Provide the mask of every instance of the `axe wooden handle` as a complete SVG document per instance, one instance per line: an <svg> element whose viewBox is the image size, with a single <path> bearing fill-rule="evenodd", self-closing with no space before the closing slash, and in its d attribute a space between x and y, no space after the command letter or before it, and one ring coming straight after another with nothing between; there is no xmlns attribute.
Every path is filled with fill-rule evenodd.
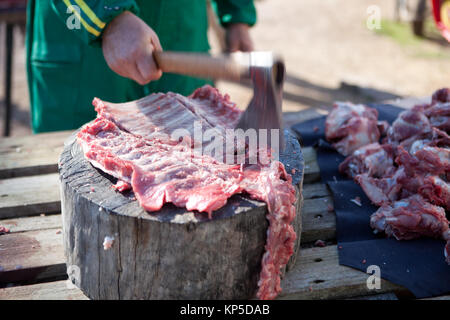
<svg viewBox="0 0 450 320"><path fill-rule="evenodd" d="M160 69L164 72L182 74L204 78L221 79L240 81L241 79L249 77L249 60L242 56L231 55L213 56L205 54L182 52L159 51L161 52L154 52L154 57L156 62Z"/></svg>

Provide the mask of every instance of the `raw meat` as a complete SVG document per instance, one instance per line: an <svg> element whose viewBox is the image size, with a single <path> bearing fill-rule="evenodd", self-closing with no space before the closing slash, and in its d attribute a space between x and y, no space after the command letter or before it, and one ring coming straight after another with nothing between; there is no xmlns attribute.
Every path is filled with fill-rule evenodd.
<svg viewBox="0 0 450 320"><path fill-rule="evenodd" d="M333 146L342 154L346 156L352 153L360 147L378 141L380 137L380 132L377 119L378 115L377 110L363 105L356 105L349 103L335 103L332 110L328 116L325 125L325 133L327 140L333 142ZM380 124L381 129L385 131L384 124Z"/></svg>
<svg viewBox="0 0 450 320"><path fill-rule="evenodd" d="M444 131L440 130L436 127L432 127L432 132L421 133L413 136L403 141L398 145L401 146L411 154L415 154L416 151L422 149L426 146L441 147L450 147L450 138L448 134Z"/></svg>
<svg viewBox="0 0 450 320"><path fill-rule="evenodd" d="M424 179L422 184L418 188L418 193L435 205L441 206L445 208L450 211L450 184L442 179L438 176L429 175Z"/></svg>
<svg viewBox="0 0 450 320"><path fill-rule="evenodd" d="M444 250L444 255L446 259L446 261L450 266L450 240L448 240L446 246Z"/></svg>
<svg viewBox="0 0 450 320"><path fill-rule="evenodd" d="M179 128L189 134L189 138L195 138L195 124L201 125L202 134L208 130L216 131L216 135L225 136L225 130L234 128L237 123L242 112L230 100L228 95L222 96L217 89L206 86L196 90L189 98L170 92L166 94L159 93L150 95L139 100L121 104L104 102L97 98L93 102L96 110L100 116L114 122L119 128L138 136L152 140L159 139L166 142L170 140L175 143L179 142L178 136L175 140L172 134ZM207 143L203 144L203 148Z"/></svg>
<svg viewBox="0 0 450 320"><path fill-rule="evenodd" d="M384 232L389 236L393 236L398 240L408 240L418 238L422 236L437 238L444 238L449 229L449 222L446 218L444 209L438 206L434 206L427 202L419 195L414 196L394 202L392 206L386 205L381 206L371 217L370 224L373 229L380 232Z"/></svg>
<svg viewBox="0 0 450 320"><path fill-rule="evenodd" d="M341 127L345 125L351 118L360 117L367 118L373 120L377 120L378 116L378 110L362 105L356 105L349 102L345 103L337 102L333 105L333 109L328 116L326 121L325 128L326 139L333 139L340 138L346 135L341 131Z"/></svg>
<svg viewBox="0 0 450 320"><path fill-rule="evenodd" d="M423 108L412 108L414 109L401 112L388 131L388 141L394 144L399 143L404 140L408 138L419 134L426 133L431 131L431 125L429 120L423 112Z"/></svg>
<svg viewBox="0 0 450 320"><path fill-rule="evenodd" d="M393 148L389 144L381 145L377 142L376 142L360 148L353 152L353 154L345 159L339 166L339 171L346 174L350 177L354 177L359 174L366 173L371 177L382 177L394 171L395 169L393 165Z"/></svg>
<svg viewBox="0 0 450 320"><path fill-rule="evenodd" d="M244 171L244 178L243 183L245 191L249 193L253 198L267 202L269 213L268 218L270 227L267 233L267 238L262 263L262 268L258 284L259 288L257 297L261 299L274 299L281 290L280 284L281 268L286 265L290 257L293 253L296 236L295 232L291 224L296 215L295 206L291 205L295 202L295 190L292 186L291 181L291 176L287 174L282 163L275 161L268 167L251 166Z"/></svg>
<svg viewBox="0 0 450 320"><path fill-rule="evenodd" d="M440 116L450 116L450 102L445 102L447 103L437 103L425 109L425 114L427 117Z"/></svg>
<svg viewBox="0 0 450 320"><path fill-rule="evenodd" d="M138 201L143 208L150 211L159 211L165 202L171 202L178 206L207 213L211 215L213 211L223 206L231 195L243 191L238 182L243 178L239 166L231 166L220 164L213 158L205 157L193 157L190 149L182 145L171 146L155 140L151 144L147 141L121 130L113 123L107 119L99 118L92 123L86 126L81 130L78 136L82 144L85 155L93 165L131 185Z"/></svg>
<svg viewBox="0 0 450 320"><path fill-rule="evenodd" d="M77 137L86 157L94 166L119 179L115 188L121 191L131 187L141 206L148 211L157 211L166 203L170 202L178 206L207 213L211 217L214 211L225 205L228 198L237 193L247 192L251 197L267 202L269 227L261 268L257 297L261 299L274 299L280 291L280 269L286 264L293 252L296 235L291 224L295 216L295 189L292 185L292 177L286 172L282 163L273 160L270 164L239 165L227 165L210 156L194 153L193 144L180 143L170 137L171 131L179 128L187 130L188 134L194 134L193 122L202 120L205 128L215 130L221 134L236 123L241 112L229 100L229 96L221 96L216 89L206 86L197 90L188 98L173 93L163 94L155 94L137 101L124 104L112 104L95 99L93 103L98 113L98 118L81 129Z"/></svg>
<svg viewBox="0 0 450 320"><path fill-rule="evenodd" d="M438 102L450 102L450 88L444 88L437 90L432 96L432 105Z"/></svg>
<svg viewBox="0 0 450 320"><path fill-rule="evenodd" d="M383 232L398 239L411 239L423 236L442 238L447 241L445 252L446 261L450 264L450 233L444 209L450 210L450 140L448 133L450 129L450 89L442 89L434 92L431 104L417 105L413 109L401 112L391 127L378 123L379 133L388 132L381 145L376 141L364 144L357 149L340 164L339 170L355 180L373 203L381 207L372 215L371 226L377 231ZM336 106L327 118L327 125L334 130L327 138L340 153L350 144L346 142L355 138L349 130L342 131L352 119L360 117L364 109L345 106ZM369 115L370 121L378 120ZM336 137L344 139L336 143ZM342 136L342 132L349 136Z"/></svg>
<svg viewBox="0 0 450 320"><path fill-rule="evenodd" d="M425 173L437 175L443 174L450 171L450 149L435 147L425 146L411 154L405 150L402 146L399 146L397 150L398 157L395 160L398 165L403 165L407 173L414 174L425 174Z"/></svg>
<svg viewBox="0 0 450 320"><path fill-rule="evenodd" d="M114 243L115 239L113 236L105 236L103 243L103 247L105 251L111 249Z"/></svg>
<svg viewBox="0 0 450 320"><path fill-rule="evenodd" d="M218 90L209 86L204 86L194 91L192 95L187 98L183 96L179 95L178 96L192 112L204 119L212 126L219 129L224 133L226 129L235 128L238 122L242 112L236 107L235 103L231 102L228 94L222 96Z"/></svg>
<svg viewBox="0 0 450 320"><path fill-rule="evenodd" d="M342 128L347 135L339 141L332 145L343 155L348 155L360 147L371 143L379 140L380 136L376 122L373 121L366 118L353 118L348 121L346 126Z"/></svg>
<svg viewBox="0 0 450 320"><path fill-rule="evenodd" d="M0 225L0 235L7 233L11 232L10 231L9 229L5 227Z"/></svg>
<svg viewBox="0 0 450 320"><path fill-rule="evenodd" d="M112 187L116 190L120 192L124 192L129 190L133 188L132 187L131 184L128 183L121 180L118 180L116 184Z"/></svg>
<svg viewBox="0 0 450 320"><path fill-rule="evenodd" d="M431 106L425 110L425 113L429 119L432 126L442 130L449 131L450 131L450 102L445 102L447 103L437 103Z"/></svg>

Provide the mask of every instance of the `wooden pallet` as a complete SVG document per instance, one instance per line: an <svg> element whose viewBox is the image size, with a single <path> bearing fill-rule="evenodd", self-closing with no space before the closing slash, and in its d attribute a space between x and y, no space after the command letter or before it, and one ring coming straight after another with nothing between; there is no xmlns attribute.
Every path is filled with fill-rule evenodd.
<svg viewBox="0 0 450 320"><path fill-rule="evenodd" d="M10 229L10 233L0 236L0 295L0 299L88 299L85 295L67 280L61 228L60 202L57 167L57 159L62 150L64 141L71 132L57 132L18 138L5 138L0 140L0 224ZM383 280L379 290L368 290L366 283L369 275L357 270L338 264L337 248L335 244L336 230L335 214L328 207L333 204L330 193L326 186L319 182L320 176L315 153L311 147L303 149L305 160L304 196L302 246L295 268L286 275L282 282L283 291L278 299L345 299L349 298L366 299L396 299L408 294L405 289ZM314 247L313 243L319 239L327 242L327 247ZM450 299L449 295L439 299Z"/></svg>

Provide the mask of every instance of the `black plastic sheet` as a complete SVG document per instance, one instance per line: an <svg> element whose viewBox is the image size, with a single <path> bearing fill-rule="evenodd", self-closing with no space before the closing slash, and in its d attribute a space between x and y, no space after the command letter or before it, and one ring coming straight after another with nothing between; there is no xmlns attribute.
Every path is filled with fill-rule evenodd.
<svg viewBox="0 0 450 320"><path fill-rule="evenodd" d="M371 266L378 268L381 278L409 289L418 298L425 298L450 293L450 266L445 262L444 255L445 241L434 239L419 239L407 241L401 241L385 238L384 234L375 235L369 224L371 214L377 210L364 193L362 189L352 180L338 173L338 166L345 158L334 150L325 140L325 116L291 126L292 130L299 135L304 146L315 146L317 153L317 160L320 168L322 182L327 183L333 195L334 207L336 214L339 263L369 273L368 278L372 272ZM378 105L372 104L368 106L376 108L379 112L379 120L386 120L391 124L403 109L389 105ZM355 203L359 201L361 206Z"/></svg>

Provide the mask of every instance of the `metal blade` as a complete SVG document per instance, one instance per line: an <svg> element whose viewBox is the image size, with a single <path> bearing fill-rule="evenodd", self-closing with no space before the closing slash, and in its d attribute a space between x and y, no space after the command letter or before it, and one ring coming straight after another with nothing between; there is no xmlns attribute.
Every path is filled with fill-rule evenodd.
<svg viewBox="0 0 450 320"><path fill-rule="evenodd" d="M268 138L267 145L276 151L280 152L284 150L285 145L282 118L282 96L285 68L283 62L279 60L275 62L271 53L254 52L255 56L250 65L250 74L254 89L254 95L247 108L241 117L236 127L244 130L251 129L268 129Z"/></svg>

